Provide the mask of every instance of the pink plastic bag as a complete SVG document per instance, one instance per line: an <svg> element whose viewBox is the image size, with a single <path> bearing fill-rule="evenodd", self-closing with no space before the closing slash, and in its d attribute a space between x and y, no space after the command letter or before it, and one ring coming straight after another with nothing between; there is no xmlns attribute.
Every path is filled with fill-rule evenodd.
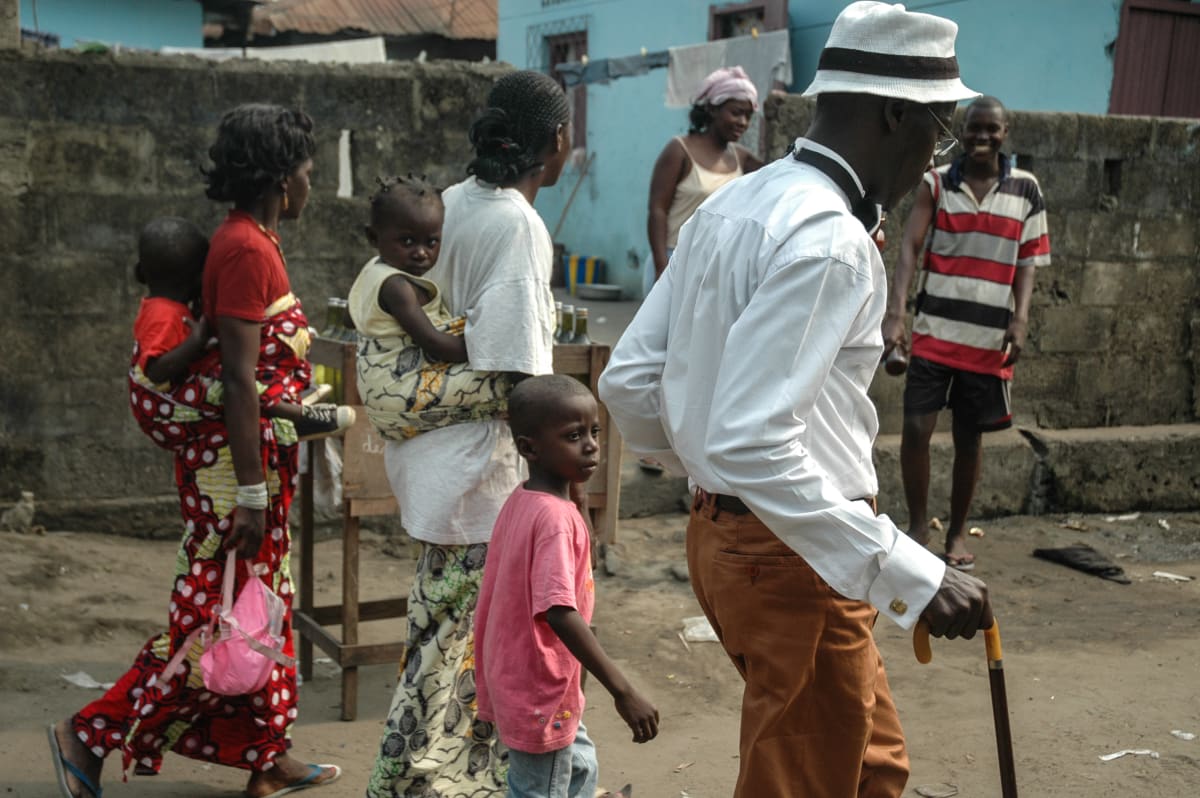
<svg viewBox="0 0 1200 798"><path fill-rule="evenodd" d="M199 635L204 648L199 661L201 674L206 688L215 693L226 695L243 695L257 692L265 685L275 664L287 667L294 665L294 659L283 653L282 625L286 610L284 602L259 579L252 566L247 562L248 578L237 598L233 602L233 584L237 563L235 553L230 550L226 563L221 605L211 625L192 632L164 670L163 679L171 678ZM218 624L219 633L215 640L212 635L213 624Z"/></svg>

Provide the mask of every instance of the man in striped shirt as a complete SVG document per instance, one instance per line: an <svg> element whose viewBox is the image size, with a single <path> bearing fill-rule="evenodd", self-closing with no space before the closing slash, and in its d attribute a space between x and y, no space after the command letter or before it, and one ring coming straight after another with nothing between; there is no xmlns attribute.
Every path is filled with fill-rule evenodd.
<svg viewBox="0 0 1200 798"><path fill-rule="evenodd" d="M904 346L907 294L921 256L925 266L917 299L904 401L901 465L909 514L908 534L923 544L928 538L929 443L940 409L949 406L953 413L954 457L950 523L946 532L945 555L948 565L965 571L974 567L974 555L967 551L963 532L982 464L981 433L1011 427L1009 388L1014 366L1025 343L1035 268L1050 263L1044 198L1033 174L1013 167L1010 157L1000 151L1008 132L1007 113L998 99L985 96L973 102L966 112L962 142L965 152L949 164L927 172L907 222L882 330L887 351Z"/></svg>

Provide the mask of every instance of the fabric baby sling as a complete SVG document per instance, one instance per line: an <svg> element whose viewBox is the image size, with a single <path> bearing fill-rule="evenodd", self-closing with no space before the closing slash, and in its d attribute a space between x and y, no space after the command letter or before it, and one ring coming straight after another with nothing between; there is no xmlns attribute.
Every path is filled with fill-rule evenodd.
<svg viewBox="0 0 1200 798"><path fill-rule="evenodd" d="M284 641L282 631L286 608L284 601L263 583L253 565L247 560L246 566L248 578L235 602L233 592L237 561L235 552L231 549L227 556L220 604L210 623L195 630L186 638L164 669L163 681L172 678L198 638L203 647L199 665L205 687L212 692L224 695L243 695L257 692L265 685L275 664L290 668L295 660L282 652ZM214 638L213 627L218 626L218 635Z"/></svg>
<svg viewBox="0 0 1200 798"><path fill-rule="evenodd" d="M407 332L396 322L390 320L391 333L368 335L359 327L360 345L357 352L356 371L359 391L369 419L383 438L394 441L404 441L425 432L455 424L481 421L499 417L507 408L507 397L512 387L511 374L473 370L468 362L453 363L431 360ZM436 283L380 263L375 258L363 270L372 269L380 286L386 278L398 275L429 292L433 299L422 308L437 331L450 335L464 336L466 316L451 316ZM376 306L378 289L373 283L366 283L371 289L364 292ZM351 315L362 315L364 311L351 306ZM360 285L356 282L352 297Z"/></svg>

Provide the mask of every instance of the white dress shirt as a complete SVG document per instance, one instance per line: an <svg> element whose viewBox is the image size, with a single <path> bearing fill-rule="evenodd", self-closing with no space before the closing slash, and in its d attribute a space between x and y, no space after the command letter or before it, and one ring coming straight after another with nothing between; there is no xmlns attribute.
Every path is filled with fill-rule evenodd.
<svg viewBox="0 0 1200 798"><path fill-rule="evenodd" d="M615 348L599 385L600 395L633 450L682 467L696 485L710 493L736 495L783 541L805 559L824 580L845 597L868 601L904 628L910 627L937 591L946 568L940 560L858 499L876 494L878 485L871 457L879 421L867 391L883 351L881 324L886 302L886 272L875 243L851 212L848 198L825 173L786 156L718 190L685 225L669 265ZM833 158L861 183L837 152L800 138L795 145Z"/></svg>

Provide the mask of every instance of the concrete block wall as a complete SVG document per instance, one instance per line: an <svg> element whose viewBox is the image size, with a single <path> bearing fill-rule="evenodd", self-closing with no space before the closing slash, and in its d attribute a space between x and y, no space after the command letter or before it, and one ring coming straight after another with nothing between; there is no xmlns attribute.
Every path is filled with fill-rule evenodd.
<svg viewBox="0 0 1200 798"><path fill-rule="evenodd" d="M20 48L20 41L19 11L20 7L19 0L0 0L0 49Z"/></svg>
<svg viewBox="0 0 1200 798"><path fill-rule="evenodd" d="M470 155L466 132L493 79L507 67L440 63L356 67L238 62L216 65L189 58L0 50L0 341L0 502L25 489L37 492L40 513L69 520L91 511L142 533L174 514L169 501L147 500L173 493L169 456L148 443L129 415L125 385L131 326L143 288L131 276L137 230L152 216L178 213L211 230L225 211L204 198L199 173L221 112L241 102L266 101L301 106L315 118L319 143L313 197L303 219L280 230L295 289L319 324L324 297L344 294L369 251L360 233L375 176L415 171L445 185L460 178ZM1197 292L1197 236L1190 204L1200 195L1199 132L1187 122L1015 113L1014 151L1032 159L1048 195L1055 262L1038 283L1029 354L1019 367L1015 392L1019 423L1027 428L1188 422L1200 418ZM804 132L812 105L790 97L771 100L768 106L769 154L782 154L789 135ZM880 376L873 389L885 433L899 431L901 381ZM339 135L351 130L352 198L337 199ZM905 209L899 208L888 223L888 238L897 245ZM1111 163L1121 161L1119 182Z"/></svg>
<svg viewBox="0 0 1200 798"><path fill-rule="evenodd" d="M265 101L304 108L315 120L319 144L311 201L302 219L280 228L293 286L318 326L326 296L345 296L359 266L372 254L362 235L367 199L378 175L417 172L445 185L462 178L471 153L466 133L500 67L455 63L397 64L357 67L238 62L216 65L193 58L0 51L0 297L0 500L15 498L20 489L36 491L40 509L95 500L162 495L174 492L169 454L151 445L131 419L125 385L133 321L143 289L132 274L138 228L155 215L178 214L212 230L226 210L205 198L200 174L221 113L242 102ZM352 199L338 199L338 141L342 129L351 131Z"/></svg>
<svg viewBox="0 0 1200 798"><path fill-rule="evenodd" d="M1010 430L984 436L983 469L971 508L971 519L1021 514L1096 513L1121 513L1131 510L1185 511L1200 508L1200 424L1048 430ZM646 474L637 467L635 458L627 450L623 470L620 514L622 518L678 511L684 504L688 481L683 476ZM877 496L880 510L904 527L908 517L900 465L900 435L887 434L877 437L872 455L879 483ZM931 440L928 510L931 517L949 518L954 446L949 432L936 433Z"/></svg>
<svg viewBox="0 0 1200 798"><path fill-rule="evenodd" d="M1039 178L1047 202L1053 264L1039 273L1033 301L1028 345L1014 377L1013 398L1017 424L1029 427L1063 428L1186 423L1200 418L1200 238L1195 207L1200 198L1200 125L1191 120L1042 113L1013 111L1008 149ZM792 95L767 101L769 154L778 155L808 127L813 107L810 101ZM882 433L899 432L903 381L880 374L871 391L879 408ZM886 229L889 245L883 257L892 270L911 199L890 215Z"/></svg>

